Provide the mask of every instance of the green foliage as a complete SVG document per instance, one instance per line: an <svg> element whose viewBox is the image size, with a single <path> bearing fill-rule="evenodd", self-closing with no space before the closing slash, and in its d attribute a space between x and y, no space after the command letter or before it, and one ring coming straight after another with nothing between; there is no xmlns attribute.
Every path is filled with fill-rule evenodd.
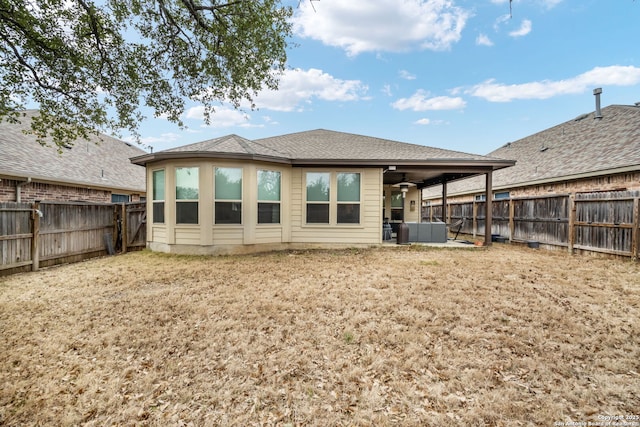
<svg viewBox="0 0 640 427"><path fill-rule="evenodd" d="M280 0L109 0L95 2L88 0L0 0L0 119L19 120L19 112L30 100L39 104L40 114L32 123L32 131L41 141L49 135L58 146L69 144L78 138L86 138L90 133L128 131L137 137L143 108L149 107L155 116L163 116L180 125L186 100L196 101L205 107L205 117L208 122L216 104L228 102L238 109L242 101L252 102L254 95L263 87L277 89L277 77L284 70L291 25L288 20L293 9L280 5Z"/></svg>

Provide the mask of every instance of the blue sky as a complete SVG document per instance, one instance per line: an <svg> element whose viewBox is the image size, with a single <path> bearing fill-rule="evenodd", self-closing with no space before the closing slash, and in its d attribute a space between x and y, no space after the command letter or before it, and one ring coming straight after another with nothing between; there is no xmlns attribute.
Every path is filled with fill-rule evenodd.
<svg viewBox="0 0 640 427"><path fill-rule="evenodd" d="M142 142L156 151L231 134L253 139L321 128L365 135L478 154L486 154L508 142L517 140L596 109L593 88L602 87L602 105L640 103L640 0L513 0L511 17L509 0L313 0L283 2L295 7L295 46L288 51L288 71L280 78L280 90L260 92L254 101L259 109L239 111L224 105L219 106L210 126L205 125L200 107L191 103L183 118L188 129L181 129L161 118L149 118L141 126Z"/></svg>

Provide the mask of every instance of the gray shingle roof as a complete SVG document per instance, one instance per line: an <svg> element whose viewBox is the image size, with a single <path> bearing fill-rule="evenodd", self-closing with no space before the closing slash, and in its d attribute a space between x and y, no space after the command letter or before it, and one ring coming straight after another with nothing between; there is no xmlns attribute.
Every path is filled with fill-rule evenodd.
<svg viewBox="0 0 640 427"><path fill-rule="evenodd" d="M257 155L277 157L286 157L286 155L273 149L253 141L244 138L237 135L229 135L221 137L165 150L163 152L173 153L196 152L214 152L234 154L240 154Z"/></svg>
<svg viewBox="0 0 640 427"><path fill-rule="evenodd" d="M150 161L161 159L183 157L190 155L200 156L234 155L246 158L257 158L264 157L272 160L300 164L306 162L322 163L335 161L372 162L398 161L415 162L444 162L448 161L467 162L504 162L504 160L490 157L366 136L327 130L319 129L260 139L251 141L236 135L232 135L148 154L131 160L137 164L145 164Z"/></svg>
<svg viewBox="0 0 640 427"><path fill-rule="evenodd" d="M478 155L408 143L354 134L321 129L308 131L261 139L255 141L273 148L280 152L285 153L292 159L321 159L390 160L460 159L471 160L487 160L487 157Z"/></svg>
<svg viewBox="0 0 640 427"><path fill-rule="evenodd" d="M37 110L27 110L19 125L4 121L0 122L0 175L25 178L30 177L35 180L68 184L77 184L116 190L125 190L145 193L145 168L131 163L129 158L145 154L143 150L125 142L105 135L91 137L90 141L78 140L70 149L64 148L59 155L55 146L41 146L33 135L24 134L22 130L29 129L30 118L37 114Z"/></svg>
<svg viewBox="0 0 640 427"><path fill-rule="evenodd" d="M562 181L582 176L603 175L626 168L640 169L640 106L611 105L602 109L602 119L595 119L595 112L584 114L558 125L505 145L490 153L489 156L516 160L516 166L496 171L493 175L493 188L509 188L533 184L539 182ZM448 184L448 194L464 193L480 191L485 187L482 179L471 178Z"/></svg>

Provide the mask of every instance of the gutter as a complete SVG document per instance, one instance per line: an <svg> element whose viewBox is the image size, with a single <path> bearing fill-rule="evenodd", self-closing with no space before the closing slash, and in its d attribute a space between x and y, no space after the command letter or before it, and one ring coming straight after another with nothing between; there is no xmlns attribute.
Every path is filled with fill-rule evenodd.
<svg viewBox="0 0 640 427"><path fill-rule="evenodd" d="M21 202L21 188L22 186L30 184L32 182L32 178L31 177L27 177L26 181L22 181L17 183L16 186L16 202L19 203Z"/></svg>

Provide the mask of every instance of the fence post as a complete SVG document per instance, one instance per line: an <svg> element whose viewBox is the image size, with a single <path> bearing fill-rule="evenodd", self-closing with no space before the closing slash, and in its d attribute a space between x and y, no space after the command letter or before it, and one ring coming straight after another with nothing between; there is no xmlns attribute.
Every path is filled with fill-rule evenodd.
<svg viewBox="0 0 640 427"><path fill-rule="evenodd" d="M128 240L128 235L127 228L128 230L127 219L127 215L126 204L122 202L121 209L121 230L122 252L123 254L127 252Z"/></svg>
<svg viewBox="0 0 640 427"><path fill-rule="evenodd" d="M509 241L511 242L515 233L515 222L514 218L515 216L515 205L514 201L511 197L509 200Z"/></svg>
<svg viewBox="0 0 640 427"><path fill-rule="evenodd" d="M637 260L639 259L640 251L640 197L634 197L633 218L632 241L632 249L631 247L632 259Z"/></svg>
<svg viewBox="0 0 640 427"><path fill-rule="evenodd" d="M31 214L32 222L32 241L31 249L32 271L37 271L39 268L39 245L40 223L40 203L37 201L32 204L32 210Z"/></svg>
<svg viewBox="0 0 640 427"><path fill-rule="evenodd" d="M472 234L474 238L476 237L477 233L478 220L477 219L477 204L475 200L473 201L472 210Z"/></svg>
<svg viewBox="0 0 640 427"><path fill-rule="evenodd" d="M573 255L574 249L573 251L575 240L575 228L576 212L575 193L569 193L569 204L568 209L569 207L568 218L568 240L567 244L569 253Z"/></svg>

